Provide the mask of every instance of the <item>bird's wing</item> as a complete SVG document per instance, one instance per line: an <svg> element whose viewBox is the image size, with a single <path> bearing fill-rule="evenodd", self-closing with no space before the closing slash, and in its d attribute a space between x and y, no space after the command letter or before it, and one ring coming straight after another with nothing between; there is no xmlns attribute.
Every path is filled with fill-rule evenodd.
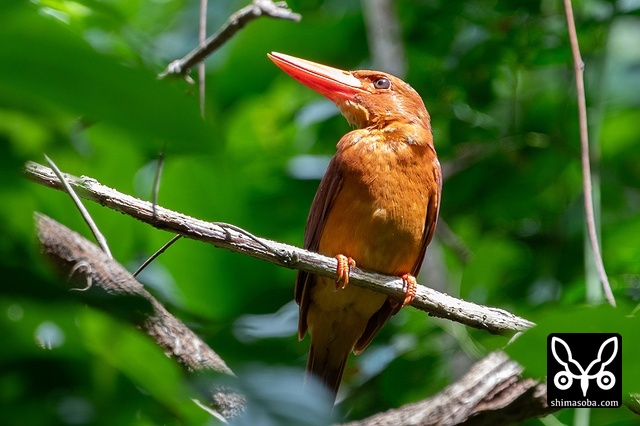
<svg viewBox="0 0 640 426"><path fill-rule="evenodd" d="M437 159L434 159L434 173L433 178L439 190L429 198L429 203L427 207L424 231L421 244L421 251L415 263L411 273L413 276L417 276L419 272L425 256L427 247L429 244L434 234L438 218L440 205L440 195L442 191L442 173L440 165ZM435 185L430 185L430 187L435 187Z"/></svg>
<svg viewBox="0 0 640 426"><path fill-rule="evenodd" d="M342 174L334 157L330 162L312 203L305 231L304 242L304 249L317 252L326 221L334 201L342 186ZM307 332L307 315L310 298L309 299L310 290L314 286L317 279L316 275L303 271L299 271L297 277L295 288L295 300L300 305L298 335L301 340Z"/></svg>
<svg viewBox="0 0 640 426"><path fill-rule="evenodd" d="M439 212L440 202L440 196L442 188L442 175L440 166L436 158L434 158L435 165L434 169L433 182L424 183L431 188L437 187L432 183L436 183L438 190L434 194L430 194L426 212L424 231L421 244L421 250L411 271L411 275L416 276L419 272L424 259L427 247L433 236L436 226ZM354 353L359 354L367 347L383 325L387 322L389 318L397 313L402 307L402 303L391 303L389 298L383 305L370 319L363 334L357 342L354 348Z"/></svg>

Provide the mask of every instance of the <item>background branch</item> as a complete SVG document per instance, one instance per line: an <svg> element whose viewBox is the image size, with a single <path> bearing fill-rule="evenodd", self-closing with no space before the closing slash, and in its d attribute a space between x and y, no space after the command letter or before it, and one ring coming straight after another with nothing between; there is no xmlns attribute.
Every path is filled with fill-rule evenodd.
<svg viewBox="0 0 640 426"><path fill-rule="evenodd" d="M591 173L589 147L587 114L583 72L584 74L584 63L581 57L571 2L571 0L564 0L564 4L576 78L576 82L581 148L581 155L585 214L589 240L593 253L595 265L599 276L606 299L613 307L617 306L612 292L603 262L598 240L593 202L591 178Z"/></svg>
<svg viewBox="0 0 640 426"><path fill-rule="evenodd" d="M195 64L203 60L210 54L217 49L232 37L242 28L248 23L262 16L267 16L273 18L291 20L296 22L302 19L300 15L291 11L284 1L274 2L270 0L253 0L251 4L239 10L229 17L225 24L214 34L205 41L182 58L171 62L165 70L160 74L160 78L164 78L168 75L186 75Z"/></svg>
<svg viewBox="0 0 640 426"><path fill-rule="evenodd" d="M204 61L200 61L198 64L198 84L200 115L204 118L205 116L205 104L206 84L206 69ZM207 12L208 0L200 0L199 22L198 37L199 46L203 46L206 42L207 26Z"/></svg>
<svg viewBox="0 0 640 426"><path fill-rule="evenodd" d="M102 249L107 254L108 258L112 258L112 255L108 246L106 239L99 229L78 197L68 183L63 179L62 173L53 161L49 157L45 155L45 159L51 166L53 171L61 182L64 187L64 189L69 195L73 201L84 220L87 224Z"/></svg>
<svg viewBox="0 0 640 426"><path fill-rule="evenodd" d="M78 195L140 220L157 228L180 234L186 237L206 242L218 247L241 253L288 268L302 270L329 277L335 278L335 259L285 244L257 237L237 227L228 224L202 221L158 206L154 211L151 203L119 192L103 185L91 178L65 174L65 178L76 190ZM501 309L479 305L456 298L419 284L417 294L411 305L434 316L444 318L495 334L511 335L531 327L534 323ZM350 283L381 292L399 298L404 297L404 285L401 278L366 272L355 267L350 274ZM30 180L55 189L62 189L62 184L51 169L33 162L28 162L25 167L25 172Z"/></svg>
<svg viewBox="0 0 640 426"><path fill-rule="evenodd" d="M407 64L404 46L402 42L401 31L396 10L396 3L392 0L362 0L361 3L367 31L367 38L372 58L372 69L382 70L390 73L400 78L405 78L407 68Z"/></svg>
<svg viewBox="0 0 640 426"><path fill-rule="evenodd" d="M555 411L546 404L546 385L535 380L521 377L522 367L508 358L504 352L498 351L490 354L472 366L470 370L460 379L433 397L357 421L344 424L343 426L386 426L407 425L422 426L463 424L467 425L510 424L529 418L543 416Z"/></svg>
<svg viewBox="0 0 640 426"><path fill-rule="evenodd" d="M150 304L150 309L137 309L135 313L137 325L160 345L168 355L176 359L191 371L212 371L227 375L234 375L232 371L215 352L183 323L172 315L121 265L93 244L80 235L46 216L36 213L35 218L38 237L45 253L49 256L65 276L72 276L75 282L87 283L86 290L98 288L113 296L132 296ZM242 397L229 391L217 388L212 390L212 401L222 416L226 417L238 415L243 409L244 401Z"/></svg>

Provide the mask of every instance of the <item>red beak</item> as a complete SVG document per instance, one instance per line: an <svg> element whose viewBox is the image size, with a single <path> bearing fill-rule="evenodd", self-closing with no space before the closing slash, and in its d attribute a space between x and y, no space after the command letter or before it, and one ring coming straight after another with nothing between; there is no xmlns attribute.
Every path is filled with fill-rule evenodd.
<svg viewBox="0 0 640 426"><path fill-rule="evenodd" d="M313 90L325 96L334 102L352 99L358 93L364 92L361 82L349 72L334 68L291 56L275 52L273 52L267 55L277 66L292 77Z"/></svg>

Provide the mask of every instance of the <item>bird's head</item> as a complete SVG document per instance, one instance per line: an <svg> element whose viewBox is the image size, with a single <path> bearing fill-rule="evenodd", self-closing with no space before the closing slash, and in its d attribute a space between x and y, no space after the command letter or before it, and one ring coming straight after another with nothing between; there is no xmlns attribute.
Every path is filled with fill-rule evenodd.
<svg viewBox="0 0 640 426"><path fill-rule="evenodd" d="M333 101L350 124L360 128L376 127L382 128L395 123L420 125L430 131L430 118L422 100L418 94L411 86L400 79L384 72L364 70L354 71L345 71L276 52L267 55L281 69L298 81Z"/></svg>

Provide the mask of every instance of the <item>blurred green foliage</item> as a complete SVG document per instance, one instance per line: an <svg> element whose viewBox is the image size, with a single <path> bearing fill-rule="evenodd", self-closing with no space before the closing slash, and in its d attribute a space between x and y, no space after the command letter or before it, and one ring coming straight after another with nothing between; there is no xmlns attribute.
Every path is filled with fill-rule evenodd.
<svg viewBox="0 0 640 426"><path fill-rule="evenodd" d="M158 202L164 206L205 220L229 222L271 239L301 246L305 220L322 165L348 126L333 107L277 70L265 56L274 50L348 69L371 67L360 1L290 0L289 6L304 17L299 24L262 18L250 24L207 61L206 119L199 118L196 90L182 81L156 78L169 62L196 46L198 1L3 0L0 6L0 219L3 223L0 241L1 294L0 409L3 424L202 424L213 421L189 399L202 397L197 386L153 344L118 315L85 305L42 260L34 236L32 212L41 211L88 237L88 232L67 195L28 182L20 175L24 162L50 156L64 172L92 177L123 192L149 200L158 152L167 151ZM638 392L639 369L632 359L640 350L638 327L628 316L640 296L640 76L640 5L639 1L585 0L574 2L586 78L604 258L620 308L585 307L586 283L593 280L585 269L584 224L574 79L561 1L408 0L396 4L409 69L406 78L423 97L432 118L436 146L446 172L440 216L456 238L437 235L419 281L475 302L506 308L541 325L515 342L512 353L534 377L544 373L543 352L548 332L574 330L619 332L624 336L625 390ZM240 424L323 424L328 414L301 399L283 414L283 401L295 399L308 345L295 339L296 312L291 300L295 272L183 239L154 263L141 278L174 314L186 321L240 374L240 385L256 405ZM349 361L343 386L344 400L334 416L355 419L433 395L460 376L474 360L508 341L406 309L392 320L363 355ZM107 238L115 258L133 270L171 236L87 201L87 207ZM208 27L215 30L245 1L226 1L210 4ZM634 419L629 410L591 410L592 424L626 423ZM573 409L555 414L561 422L572 423Z"/></svg>

